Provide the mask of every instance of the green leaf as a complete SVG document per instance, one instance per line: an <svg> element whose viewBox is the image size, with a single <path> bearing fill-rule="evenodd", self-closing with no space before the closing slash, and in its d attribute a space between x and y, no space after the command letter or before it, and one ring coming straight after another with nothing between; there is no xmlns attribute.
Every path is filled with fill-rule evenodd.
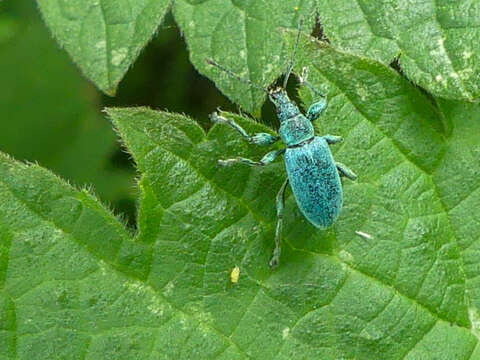
<svg viewBox="0 0 480 360"><path fill-rule="evenodd" d="M269 85L286 69L289 56L284 53L284 45L282 31L286 29L297 29L300 17L304 20L304 32L310 32L314 24L314 3L310 0L300 2L295 0L239 1L216 0L210 1L194 0L179 0L174 3L173 12L176 20L185 37L188 47L191 61L201 74L208 76L226 96L246 110L258 114L266 96L262 91L240 82L206 63L207 58L213 59L242 77L265 87Z"/></svg>
<svg viewBox="0 0 480 360"><path fill-rule="evenodd" d="M86 76L95 83L97 87L107 94L114 95L119 82L138 55L141 50L150 39L161 22L170 5L171 0L39 0L38 4L46 23L62 47L64 47Z"/></svg>
<svg viewBox="0 0 480 360"><path fill-rule="evenodd" d="M466 137L470 137L468 151L479 152L473 137L479 124L478 105L460 104L452 113L466 109L477 117L469 122L472 133L458 133L464 117L439 111L419 92L392 70L375 62L350 56L312 42L301 45L298 68L309 64L311 81L320 86L330 99L328 110L320 125L322 132L343 135L347 141L336 150L336 158L352 167L360 175L357 183L345 183L345 206L342 216L332 230L322 232L315 229L300 214L291 196L287 202L286 245L280 269L272 274L267 265L271 253L275 221L274 197L285 175L281 162L263 169L243 167L218 168L215 160L239 155L257 159L266 151L243 144L236 132L225 126L214 126L207 136L193 121L180 116L143 109L113 109L109 112L142 172L139 242L154 244L151 279L177 307L203 316L252 358L314 358L465 359L478 356L478 276L480 269L475 260L480 224L474 217L479 203L474 199L462 212L470 214L468 225L455 214L456 202L447 202L454 185L444 183L443 178L455 173L455 179L471 186L456 187L458 201L479 187L480 161L461 164L454 161L464 157ZM230 284L229 273L236 266L240 267L240 279L237 285ZM261 126L245 119L241 123L251 131L266 131ZM355 235L356 229L371 234L373 241Z"/></svg>
<svg viewBox="0 0 480 360"><path fill-rule="evenodd" d="M272 0L255 2L216 0L212 1L198 1L144 0L140 1L124 0L119 1L109 0L94 1L68 0L39 0L38 4L47 24L60 44L66 49L88 78L107 94L114 95L118 84L141 50L149 41L172 3L173 13L189 47L190 59L199 72L214 80L219 88L229 97L248 111L258 114L264 100L264 94L230 77L206 64L205 60L210 57L244 77L263 86L270 85L286 68L288 60L283 52L284 45L282 31L286 29L297 29L300 17L304 19L304 31L309 32L314 27L314 0L301 1L289 0L280 2Z"/></svg>
<svg viewBox="0 0 480 360"><path fill-rule="evenodd" d="M59 50L45 27L42 23L33 3L26 2L22 4L12 4L13 9L7 9L0 18L0 27L5 26L8 37L0 38L0 53L9 55L0 57L0 72L2 76L2 95L0 99L0 136L0 149L19 159L37 162L76 184L92 184L103 200L112 201L132 197L132 174L109 165L109 159L117 148L116 137L108 122L98 114L98 95L90 85L84 80L72 65L66 54Z"/></svg>
<svg viewBox="0 0 480 360"><path fill-rule="evenodd" d="M208 58L212 58L241 76L262 86L268 86L283 72L290 57L284 50L282 31L286 29L297 29L300 17L304 20L303 32L307 33L312 30L316 13L319 13L327 36L338 47L354 54L370 57L387 64L399 57L403 71L413 81L436 95L451 99L477 100L480 96L479 77L480 49L479 6L471 6L469 1L448 1L441 4L433 1L412 4L399 1L336 1L310 0L299 2L294 0L280 1L229 1L177 0L172 5L175 18L186 39L191 60L198 71L212 79L221 91L249 112L259 115L265 96L262 92L226 75L204 62ZM117 1L109 0L95 1L39 0L38 3L46 22L61 45L66 49L88 78L107 94L114 95L119 82L162 21L172 2L168 0Z"/></svg>
<svg viewBox="0 0 480 360"><path fill-rule="evenodd" d="M21 165L2 155L0 159L0 194L2 201L0 208L0 348L0 359L103 358L128 358L129 353L144 358L153 351L154 334L160 335L162 324L174 320L175 314L170 306L160 301L155 293L141 281L145 276L150 253L148 247L133 243L122 225L88 193L75 190L48 172L34 165L30 166Z"/></svg>
<svg viewBox="0 0 480 360"><path fill-rule="evenodd" d="M344 0L339 1L317 0L318 10L326 35L333 44L351 53L374 58L386 64L391 63L398 55L402 69L411 80L438 96L453 99L477 100L480 96L480 6L476 3L468 0L454 1L437 1L433 0L414 2L396 0L392 1L370 1L360 0L356 1Z"/></svg>
<svg viewBox="0 0 480 360"><path fill-rule="evenodd" d="M317 127L323 133L342 135L346 141L335 148L335 158L353 168L360 177L357 183L345 181L345 207L335 227L319 232L302 217L290 192L287 197L284 251L280 267L273 273L268 267L275 227L275 195L286 174L281 161L264 168L237 167L219 168L216 160L238 155L257 159L269 149L246 145L232 128L217 124L208 133L186 116L138 108L107 110L140 170L139 231L133 240L121 224L88 193L77 191L36 165L25 166L1 155L0 159L0 359L52 358L121 359L423 359L479 359L479 269L478 257L480 225L475 213L480 205L480 147L476 138L480 128L479 105L441 101L439 110L397 73L378 63L339 52L314 41L301 42L298 67L309 66L311 82L329 96L330 104ZM248 131L271 131L253 121L235 116ZM229 273L237 265L241 271L238 283L232 284ZM312 101L311 93L302 88L301 95L307 105ZM357 230L370 234L373 240L354 235Z"/></svg>

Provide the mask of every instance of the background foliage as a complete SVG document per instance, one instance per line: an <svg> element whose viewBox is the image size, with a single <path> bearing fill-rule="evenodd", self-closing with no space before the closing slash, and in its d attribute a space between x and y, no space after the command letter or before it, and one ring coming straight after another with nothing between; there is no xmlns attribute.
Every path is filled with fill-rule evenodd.
<svg viewBox="0 0 480 360"><path fill-rule="evenodd" d="M55 39L66 51L59 50L31 2L0 4L0 61L4 94L0 98L0 149L16 158L40 163L26 165L0 154L0 359L64 358L73 359L247 359L479 359L479 311L480 188L478 76L480 6L470 0L414 3L406 1L262 1L68 1L38 0L38 8ZM189 61L240 107L275 127L276 122L262 94L204 64L208 56L265 87L279 77L292 51L298 20L306 19L295 71L308 66L311 82L329 97L328 110L315 125L317 132L342 135L346 142L333 148L335 156L360 174L357 183L345 182L345 206L339 221L328 231L318 231L301 216L290 193L287 198L284 252L280 268L273 273L268 267L275 224L274 197L285 175L281 161L261 170L245 167L217 168L216 159L240 154L256 159L267 150L247 145L231 129L219 124L210 129L206 116L218 106L231 111L235 107L192 68ZM116 215L127 214L128 228L89 191L70 185L43 168L47 167L79 187L89 183L99 198L112 206ZM130 158L117 147L112 123L138 168L138 192ZM250 131L273 131L251 119L229 113ZM308 89L300 88L298 99L305 107L315 99ZM241 269L238 284L232 284L228 275L236 265ZM95 87L116 98L102 96L71 63L66 52ZM373 235L371 240L354 235L357 229ZM107 104L110 124L99 111ZM189 53L174 27L176 23L183 34ZM319 14L323 26L315 26L315 12ZM154 111L139 104L172 111Z"/></svg>

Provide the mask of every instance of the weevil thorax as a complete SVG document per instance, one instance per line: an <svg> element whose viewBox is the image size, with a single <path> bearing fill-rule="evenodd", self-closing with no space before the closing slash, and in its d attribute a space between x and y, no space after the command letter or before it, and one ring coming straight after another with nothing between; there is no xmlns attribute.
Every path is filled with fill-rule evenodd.
<svg viewBox="0 0 480 360"><path fill-rule="evenodd" d="M287 146L292 147L312 138L314 135L314 129L312 124L300 111L297 105L289 98L287 92L282 88L278 88L270 93L270 98L276 108L277 114L280 121L280 127L279 132L280 136Z"/></svg>

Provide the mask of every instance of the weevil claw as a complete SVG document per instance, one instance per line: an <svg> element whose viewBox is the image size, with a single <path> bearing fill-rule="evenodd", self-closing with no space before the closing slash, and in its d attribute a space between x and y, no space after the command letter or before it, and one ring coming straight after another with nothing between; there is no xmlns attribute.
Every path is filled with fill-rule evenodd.
<svg viewBox="0 0 480 360"><path fill-rule="evenodd" d="M300 76L298 76L300 83L301 84L303 85L306 81L307 83L308 73L308 67L303 67L302 70L302 72Z"/></svg>
<svg viewBox="0 0 480 360"><path fill-rule="evenodd" d="M273 270L277 268L280 262L279 263L279 258L275 256L270 260L269 265L271 269L272 270Z"/></svg>
<svg viewBox="0 0 480 360"><path fill-rule="evenodd" d="M223 117L220 114L219 116L220 111L218 108L217 111L210 114L210 119L214 124L225 123L223 124L228 123L228 120Z"/></svg>

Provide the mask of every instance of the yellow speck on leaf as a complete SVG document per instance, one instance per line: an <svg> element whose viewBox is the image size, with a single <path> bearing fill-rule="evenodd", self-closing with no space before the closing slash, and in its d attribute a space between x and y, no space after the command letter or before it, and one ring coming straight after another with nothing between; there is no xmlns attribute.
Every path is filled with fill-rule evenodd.
<svg viewBox="0 0 480 360"><path fill-rule="evenodd" d="M239 281L240 272L240 268L237 266L235 266L232 270L230 274L230 278L232 283L235 284Z"/></svg>

